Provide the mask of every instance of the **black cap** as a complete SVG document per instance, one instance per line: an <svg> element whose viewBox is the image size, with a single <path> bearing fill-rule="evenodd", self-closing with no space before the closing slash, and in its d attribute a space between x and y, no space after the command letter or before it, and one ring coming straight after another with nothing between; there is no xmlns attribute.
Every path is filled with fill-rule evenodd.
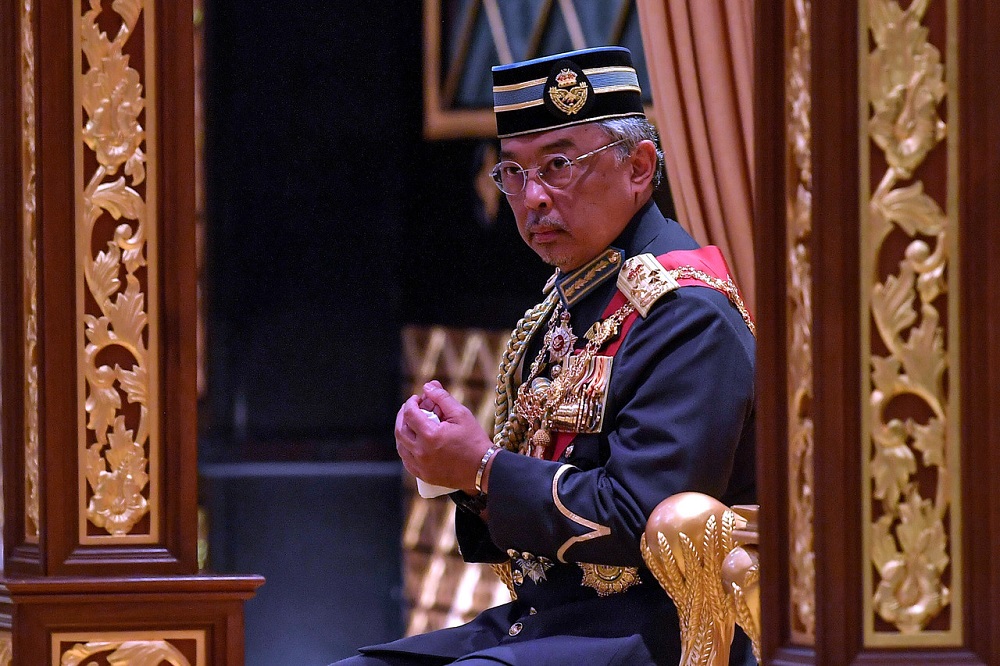
<svg viewBox="0 0 1000 666"><path fill-rule="evenodd" d="M638 78L628 49L621 47L599 47L570 52L492 68L494 103L498 137L503 138L612 118L644 115Z"/></svg>

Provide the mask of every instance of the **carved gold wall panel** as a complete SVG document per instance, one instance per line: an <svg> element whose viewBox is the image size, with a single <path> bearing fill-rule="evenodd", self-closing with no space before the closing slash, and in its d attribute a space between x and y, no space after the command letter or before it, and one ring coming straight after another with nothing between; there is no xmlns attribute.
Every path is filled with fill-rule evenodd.
<svg viewBox="0 0 1000 666"><path fill-rule="evenodd" d="M166 663L172 666L207 666L205 632L198 630L176 631L101 632L85 633L53 633L51 640L51 666L89 666L100 663L106 663L118 666L161 666Z"/></svg>
<svg viewBox="0 0 1000 666"><path fill-rule="evenodd" d="M86 544L157 542L159 521L159 391L158 366L155 130L153 0L89 1L89 9L82 9L76 0L75 65L77 212L77 280L80 482L80 542ZM116 25L117 31L109 37L102 25Z"/></svg>
<svg viewBox="0 0 1000 666"><path fill-rule="evenodd" d="M36 155L35 60L34 31L35 13L33 0L23 0L21 4L21 39L22 203L23 215L22 238L24 325L24 444L25 476L24 480L25 524L25 539L29 542L37 543L39 534L39 406L37 347L38 342L37 311L37 281L36 176Z"/></svg>
<svg viewBox="0 0 1000 666"><path fill-rule="evenodd" d="M872 646L961 645L962 639L962 574L960 509L958 317L956 193L957 189L956 0L913 0L904 10L896 0L872 0L861 3L861 191L862 389L865 537L865 645ZM929 13L947 28L938 34L946 58L931 40ZM946 165L946 184L922 167L933 161Z"/></svg>
<svg viewBox="0 0 1000 666"><path fill-rule="evenodd" d="M814 489L813 458L814 432L812 414L813 377L812 372L812 275L810 241L812 228L811 101L811 71L810 0L793 0L788 8L791 35L786 74L786 121L787 161L786 238L787 404L788 424L789 559L790 625L793 639L799 644L813 644L815 640L815 558L813 544Z"/></svg>

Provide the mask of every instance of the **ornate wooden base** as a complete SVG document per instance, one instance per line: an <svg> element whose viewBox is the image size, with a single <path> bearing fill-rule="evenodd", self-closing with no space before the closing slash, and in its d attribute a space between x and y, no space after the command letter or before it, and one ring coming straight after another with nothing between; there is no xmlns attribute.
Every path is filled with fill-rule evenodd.
<svg viewBox="0 0 1000 666"><path fill-rule="evenodd" d="M181 666L240 666L244 663L243 644L243 605L265 580L258 576L196 575L192 576L111 578L38 578L0 579L0 630L9 626L14 666L80 666L93 663L125 663L131 666L158 666L164 662Z"/></svg>

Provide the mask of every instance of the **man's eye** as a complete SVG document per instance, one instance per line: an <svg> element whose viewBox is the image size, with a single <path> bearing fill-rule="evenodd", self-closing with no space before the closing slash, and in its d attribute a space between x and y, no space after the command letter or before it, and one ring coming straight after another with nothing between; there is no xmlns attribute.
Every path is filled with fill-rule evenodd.
<svg viewBox="0 0 1000 666"><path fill-rule="evenodd" d="M521 173L521 169L519 165L513 164L508 165L501 165L500 170L501 175L506 176L513 176L517 175Z"/></svg>
<svg viewBox="0 0 1000 666"><path fill-rule="evenodd" d="M566 156L558 155L553 157L546 163L545 168L546 172L559 171L569 168L571 164L569 159Z"/></svg>

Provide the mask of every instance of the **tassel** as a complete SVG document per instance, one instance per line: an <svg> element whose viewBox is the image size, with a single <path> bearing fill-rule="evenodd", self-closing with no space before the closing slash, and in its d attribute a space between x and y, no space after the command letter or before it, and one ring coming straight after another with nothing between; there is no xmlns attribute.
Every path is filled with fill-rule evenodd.
<svg viewBox="0 0 1000 666"><path fill-rule="evenodd" d="M539 459L544 459L546 452L552 441L551 435L548 430L540 427L531 437L532 449L532 456Z"/></svg>

